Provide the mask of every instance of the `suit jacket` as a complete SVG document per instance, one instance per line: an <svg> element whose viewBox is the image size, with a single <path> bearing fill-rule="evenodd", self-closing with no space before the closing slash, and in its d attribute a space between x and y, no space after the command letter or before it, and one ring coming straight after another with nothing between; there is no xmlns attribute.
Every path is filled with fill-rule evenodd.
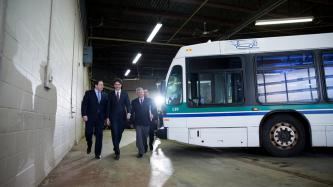
<svg viewBox="0 0 333 187"><path fill-rule="evenodd" d="M115 92L116 91L112 91L110 95L109 95L107 111L108 117L111 119L109 120L113 120L121 118L126 119L126 112L129 113L131 112L130 103L130 101L127 93L122 90L121 91L120 98L118 102Z"/></svg>
<svg viewBox="0 0 333 187"><path fill-rule="evenodd" d="M138 97L131 102L132 111L131 114L131 120L134 124L136 126L148 126L152 124L150 117L150 111L153 108L152 103L150 100L145 98L142 104L141 105Z"/></svg>
<svg viewBox="0 0 333 187"><path fill-rule="evenodd" d="M98 119L105 120L107 116L107 103L108 97L106 93L102 92L101 95L101 100L99 103L94 89L92 90L90 90L86 91L81 105L81 115L84 116L88 116L88 120L93 119Z"/></svg>

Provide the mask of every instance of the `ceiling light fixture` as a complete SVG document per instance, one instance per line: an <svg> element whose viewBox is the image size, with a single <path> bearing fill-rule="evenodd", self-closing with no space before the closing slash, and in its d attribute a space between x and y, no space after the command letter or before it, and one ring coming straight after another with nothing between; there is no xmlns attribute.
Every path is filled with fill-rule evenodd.
<svg viewBox="0 0 333 187"><path fill-rule="evenodd" d="M127 69L127 70L124 75L125 75L126 78L129 74L131 70L129 69Z"/></svg>
<svg viewBox="0 0 333 187"><path fill-rule="evenodd" d="M149 36L146 41L149 42L151 42L155 36L162 26L162 24L161 23L157 23L153 30Z"/></svg>
<svg viewBox="0 0 333 187"><path fill-rule="evenodd" d="M132 62L134 64L136 64L142 55L141 53L138 53L135 57Z"/></svg>
<svg viewBox="0 0 333 187"><path fill-rule="evenodd" d="M285 24L296 23L309 22L313 21L314 17L310 16L311 17L298 17L292 18L276 19L259 20L258 19L255 23L256 26L267 25Z"/></svg>

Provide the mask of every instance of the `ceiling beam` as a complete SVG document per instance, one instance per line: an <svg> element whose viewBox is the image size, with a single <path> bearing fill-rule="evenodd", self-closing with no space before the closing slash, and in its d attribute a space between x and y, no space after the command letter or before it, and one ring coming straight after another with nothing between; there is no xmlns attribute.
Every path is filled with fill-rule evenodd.
<svg viewBox="0 0 333 187"><path fill-rule="evenodd" d="M119 72L117 71L112 71L117 69L120 70L125 70L127 69L136 70L137 68L135 67L130 68L130 67L125 68L125 67L116 68L112 67L112 68L108 65L95 65L94 68L98 68L110 70L112 72ZM143 69L152 69L162 71L166 71L170 68L168 67L161 67L149 66L146 66L138 68L140 69L140 70Z"/></svg>
<svg viewBox="0 0 333 187"><path fill-rule="evenodd" d="M120 23L122 24L116 24L108 23L104 21L103 26L93 29L96 30L100 30L98 29L108 30L115 29L133 31L142 31L146 32L146 34L151 32L152 28L154 27L156 23L149 24L145 23L136 22L130 21L132 22L124 21ZM170 26L163 24L163 29L160 30L159 33L168 33L168 34L176 32L176 30L179 28ZM183 29L181 32L182 34L189 35L193 34L193 29Z"/></svg>
<svg viewBox="0 0 333 187"><path fill-rule="evenodd" d="M134 52L132 55L128 55L132 53L126 52L109 52L107 57L97 57L93 59L96 60L111 60L115 58L123 58L121 59L128 58L132 59L134 58L136 54ZM141 54L142 52L144 58L153 59L172 59L171 54L155 54L141 51Z"/></svg>
<svg viewBox="0 0 333 187"><path fill-rule="evenodd" d="M181 47L184 45L179 44L167 43L155 42L151 42L149 43L145 41L135 40L128 39L122 38L116 38L100 37L88 37L89 40L95 40L112 41L122 42L133 43L138 43L148 45L155 45L168 46L177 47Z"/></svg>
<svg viewBox="0 0 333 187"><path fill-rule="evenodd" d="M326 5L331 6L333 6L333 1L329 0L305 0L305 1L313 3Z"/></svg>
<svg viewBox="0 0 333 187"><path fill-rule="evenodd" d="M258 10L252 8L252 7L243 8L238 6L230 5L232 4L220 3L223 1L218 1L212 2L211 0L204 6L211 8L228 10L240 12L251 14L252 14ZM174 0L172 1L186 4L198 4L202 3L202 0L190 0L192 1L186 0ZM284 17L287 15L282 14L272 13L268 13L269 16L275 17L277 18ZM316 0L312 0L314 1Z"/></svg>
<svg viewBox="0 0 333 187"><path fill-rule="evenodd" d="M160 66L169 66L171 64L172 60L157 60L147 59L140 61L140 63L136 65L138 66L142 66L151 65L155 66L155 65L159 67ZM131 61L125 61L121 59L117 58L116 59L110 60L94 60L94 64L102 64L115 65L132 66L136 66L131 63Z"/></svg>
<svg viewBox="0 0 333 187"><path fill-rule="evenodd" d="M122 11L122 15L117 17L112 17L113 20L129 20L129 17L129 16L133 16L130 20L139 20L137 16L144 16L152 18L156 18L156 22L158 20L160 20L163 22L164 19L171 19L177 21L182 21L187 19L188 18L188 14L184 13L165 11L158 10L154 9L140 8L131 7L127 7ZM211 17L198 15L191 19L192 22L200 23L202 24L205 20L209 20L208 23L213 24L221 26L233 26L235 25L234 21L240 20L236 17L233 17L234 19L232 20L224 20L220 18L222 17ZM109 7L98 4L95 8L98 12L99 13L95 15L100 15L102 11L103 16L106 19L110 18L107 16L110 11L113 11ZM113 7L118 9L120 8L118 7Z"/></svg>
<svg viewBox="0 0 333 187"><path fill-rule="evenodd" d="M204 8L204 6L208 1L209 0L204 0L206 1L202 2L202 4L189 16L186 20L177 30L168 40L167 43L171 43L170 42L180 31L181 30L182 30L185 25L194 17L192 16L195 16L198 11L199 13L199 11L203 6Z"/></svg>
<svg viewBox="0 0 333 187"><path fill-rule="evenodd" d="M96 29L94 30L92 35L90 36L108 37L117 38L124 38L138 40L146 40L146 39L149 35L151 31L151 30L144 31L141 29L142 30L120 29L106 29L100 28L102 29ZM167 31L163 31L165 32L158 33L155 37L153 41L158 42L164 41L168 39L174 32ZM184 37L193 36L193 32L187 33L181 32L183 33L179 33L180 37Z"/></svg>

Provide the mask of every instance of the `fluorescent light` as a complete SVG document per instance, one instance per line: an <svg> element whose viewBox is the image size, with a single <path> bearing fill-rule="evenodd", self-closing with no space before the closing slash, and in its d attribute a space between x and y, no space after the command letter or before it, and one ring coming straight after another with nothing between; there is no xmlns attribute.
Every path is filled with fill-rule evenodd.
<svg viewBox="0 0 333 187"><path fill-rule="evenodd" d="M138 60L139 60L142 55L141 53L138 53L135 57L132 62L134 64L136 64Z"/></svg>
<svg viewBox="0 0 333 187"><path fill-rule="evenodd" d="M124 75L127 76L129 75L127 74L129 74L131 70L129 69L128 68Z"/></svg>
<svg viewBox="0 0 333 187"><path fill-rule="evenodd" d="M298 23L305 22L309 22L313 21L314 18L312 16L310 17L303 17L293 18L277 19L260 20L257 20L255 23L256 26L264 25L268 25L283 24Z"/></svg>
<svg viewBox="0 0 333 187"><path fill-rule="evenodd" d="M162 26L162 24L161 23L157 23L155 27L149 36L146 41L149 42L151 42L159 30Z"/></svg>

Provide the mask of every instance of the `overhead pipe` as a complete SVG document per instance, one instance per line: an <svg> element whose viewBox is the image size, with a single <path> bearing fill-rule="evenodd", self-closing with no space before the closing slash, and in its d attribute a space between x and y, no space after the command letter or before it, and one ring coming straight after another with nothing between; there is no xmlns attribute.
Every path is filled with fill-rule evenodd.
<svg viewBox="0 0 333 187"><path fill-rule="evenodd" d="M205 0L196 10L197 11L194 11L192 15L181 25L175 33L171 36L167 42L168 43L177 35L180 30L182 30L182 29L192 18L208 1L209 0Z"/></svg>
<svg viewBox="0 0 333 187"><path fill-rule="evenodd" d="M149 45L157 45L166 46L177 47L181 47L184 45L178 44L167 43L155 42L151 42L149 43L145 41L135 40L128 39L116 38L101 37L97 37L91 36L87 38L90 40L96 40L113 41L122 42L135 43L139 43Z"/></svg>
<svg viewBox="0 0 333 187"><path fill-rule="evenodd" d="M228 32L227 32L222 36L218 39L220 40L224 40L229 39L229 38L237 33L250 24L259 18L267 14L282 4L288 1L286 0L279 0L275 2L266 6L260 10L251 17L242 23L238 26L233 29L232 29Z"/></svg>

